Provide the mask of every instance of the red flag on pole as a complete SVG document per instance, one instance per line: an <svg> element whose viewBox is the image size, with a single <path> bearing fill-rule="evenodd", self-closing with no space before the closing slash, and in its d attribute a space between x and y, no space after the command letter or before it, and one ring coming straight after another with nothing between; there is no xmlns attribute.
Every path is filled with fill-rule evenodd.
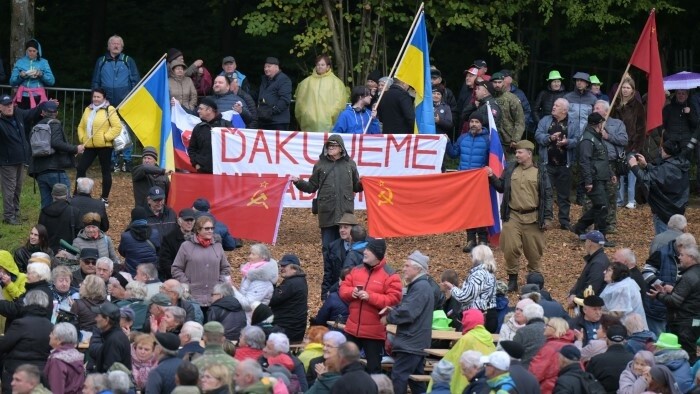
<svg viewBox="0 0 700 394"><path fill-rule="evenodd" d="M279 177L275 175L219 175L174 173L172 177L170 190L171 194L168 199L169 204L177 211L183 208L190 208L196 199L202 197L208 199L211 205L211 212L217 220L227 224L233 236L268 243L275 244L281 216L283 196L289 185L289 177Z"/></svg>
<svg viewBox="0 0 700 394"><path fill-rule="evenodd" d="M494 220L491 211L488 177L484 168L451 173L408 176L390 176L362 177L362 181L367 205L368 225L369 235L373 237L396 237L438 234L463 230L470 228L493 226Z"/></svg>
<svg viewBox="0 0 700 394"><path fill-rule="evenodd" d="M648 83L647 106L647 112L646 125L648 133L655 128L662 125L662 111L665 101L665 94L663 84L663 78L658 45L655 15L655 10L652 9L646 24L637 43L629 63L647 73Z"/></svg>

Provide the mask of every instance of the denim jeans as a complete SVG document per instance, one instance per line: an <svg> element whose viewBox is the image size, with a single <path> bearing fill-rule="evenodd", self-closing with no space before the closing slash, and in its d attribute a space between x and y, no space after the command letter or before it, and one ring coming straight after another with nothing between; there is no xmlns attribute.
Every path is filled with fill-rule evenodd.
<svg viewBox="0 0 700 394"><path fill-rule="evenodd" d="M636 177L631 170L628 174L619 178L619 185L617 205L623 205L625 198L625 191L627 191L627 202L630 203L636 204L635 195Z"/></svg>
<svg viewBox="0 0 700 394"><path fill-rule="evenodd" d="M68 190L68 197L70 197L70 188L71 190L70 180L64 170L59 172L48 172L40 174L35 178L39 188L41 199L41 209L51 204L53 200L51 195L52 189L55 184L61 183L67 186Z"/></svg>
<svg viewBox="0 0 700 394"><path fill-rule="evenodd" d="M119 162L118 155L122 155L125 163L131 162L132 158L133 149L133 145L132 145L119 152L113 151L112 152L112 159L111 157L112 165L115 169L116 168Z"/></svg>
<svg viewBox="0 0 700 394"><path fill-rule="evenodd" d="M655 232L655 236L661 233L666 231L668 229L667 224L662 221L658 216L654 214L653 216L653 220Z"/></svg>

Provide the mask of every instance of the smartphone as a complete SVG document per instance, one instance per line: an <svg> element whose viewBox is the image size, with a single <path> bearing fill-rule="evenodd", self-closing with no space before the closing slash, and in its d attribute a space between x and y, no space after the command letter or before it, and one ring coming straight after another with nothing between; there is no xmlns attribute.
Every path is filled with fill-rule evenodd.
<svg viewBox="0 0 700 394"><path fill-rule="evenodd" d="M359 286L356 286L356 290L358 291L362 291L364 288L365 287L361 285L357 285Z"/></svg>

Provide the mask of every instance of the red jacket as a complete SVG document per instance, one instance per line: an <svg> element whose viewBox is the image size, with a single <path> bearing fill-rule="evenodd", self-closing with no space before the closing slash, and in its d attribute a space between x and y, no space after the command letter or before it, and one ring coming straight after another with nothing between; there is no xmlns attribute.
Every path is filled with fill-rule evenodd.
<svg viewBox="0 0 700 394"><path fill-rule="evenodd" d="M353 268L341 284L339 290L340 297L348 304L349 314L344 331L353 336L360 338L386 340L386 328L380 321L379 311L386 307L398 305L402 297L402 285L400 277L386 263L385 259L372 268L364 264ZM362 286L369 294L369 299L365 301L353 298L352 293L357 286Z"/></svg>
<svg viewBox="0 0 700 394"><path fill-rule="evenodd" d="M561 338L548 338L543 346L531 361L529 366L529 370L536 378L539 382L542 394L552 394L559 372L559 362L558 354L560 349L565 346L573 344L575 338L572 330L568 330Z"/></svg>

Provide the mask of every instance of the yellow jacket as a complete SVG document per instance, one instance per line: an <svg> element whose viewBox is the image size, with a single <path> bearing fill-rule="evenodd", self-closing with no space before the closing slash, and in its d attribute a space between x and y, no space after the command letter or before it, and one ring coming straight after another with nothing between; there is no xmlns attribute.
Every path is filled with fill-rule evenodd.
<svg viewBox="0 0 700 394"><path fill-rule="evenodd" d="M15 276L15 279L7 285L2 287L2 291L4 300L12 301L20 297L25 291L26 275L20 272L11 254L5 250L0 250L0 267L9 273Z"/></svg>
<svg viewBox="0 0 700 394"><path fill-rule="evenodd" d="M86 148L97 148L112 147L112 141L120 134L122 126L116 110L112 105L105 108L99 109L95 115L92 125L92 137L88 137L88 133L87 129L88 121L92 111L92 107L87 107L84 112L78 127L78 135L80 143L85 145Z"/></svg>
<svg viewBox="0 0 700 394"><path fill-rule="evenodd" d="M303 80L298 86L295 95L296 102L295 109L295 116L299 123L301 131L327 132L331 131L335 123L340 112L345 108L348 98L348 92L343 82L330 71L321 75L317 74L314 69L312 75Z"/></svg>

